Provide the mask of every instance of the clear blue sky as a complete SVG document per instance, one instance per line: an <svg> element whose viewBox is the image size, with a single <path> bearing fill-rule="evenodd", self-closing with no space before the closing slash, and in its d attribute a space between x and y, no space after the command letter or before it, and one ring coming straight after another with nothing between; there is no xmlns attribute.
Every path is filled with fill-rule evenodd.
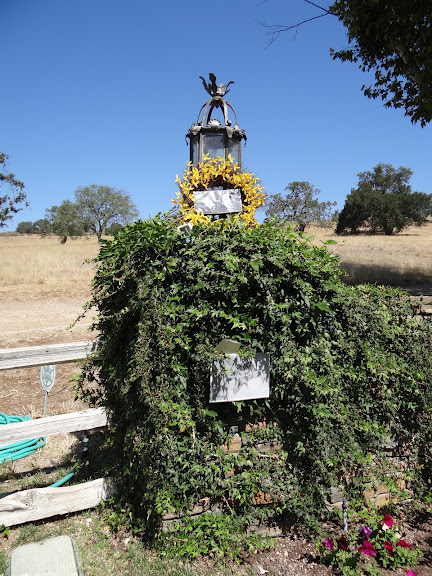
<svg viewBox="0 0 432 576"><path fill-rule="evenodd" d="M305 179L321 190L320 200L336 200L342 209L346 196L357 183L357 174L382 162L413 169L412 189L432 194L431 161L432 125L423 129L410 123L401 110L385 109L380 102L367 99L360 91L369 78L353 64L331 61L329 47L342 48L348 44L344 28L334 17L321 18L300 28L297 35L286 33L270 46L261 23L295 23L319 12L302 0L181 0L150 1L140 0L0 0L1 90L0 150L10 155L9 168L24 184L30 206L17 214L7 228L13 230L19 221L43 218L45 209L74 197L75 188L97 183L127 190L144 218L169 209L177 188L173 179L184 171L189 153L184 136L208 97L198 77L213 72L219 82L236 81L227 97L237 113L240 126L249 137L243 153L244 166L259 176L268 194L282 193L287 183Z"/></svg>

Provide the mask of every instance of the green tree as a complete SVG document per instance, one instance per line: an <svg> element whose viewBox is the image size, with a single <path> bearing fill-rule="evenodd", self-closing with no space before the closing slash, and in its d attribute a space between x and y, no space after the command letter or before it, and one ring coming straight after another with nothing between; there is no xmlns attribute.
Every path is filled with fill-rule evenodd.
<svg viewBox="0 0 432 576"><path fill-rule="evenodd" d="M9 186L13 191L12 195L8 194L0 197L0 228L4 226L7 220L11 219L13 215L22 209L23 207L17 205L24 203L25 207L29 204L25 201L26 196L23 191L24 187L24 183L16 179L14 174L6 172L6 163L9 157L7 154L0 152L0 187L4 185Z"/></svg>
<svg viewBox="0 0 432 576"><path fill-rule="evenodd" d="M107 186L102 186L93 184L85 187L78 187L75 194L77 210L81 220L87 223L88 229L95 233L99 241L109 226L113 225L114 223L122 225L128 224L139 216L138 210L131 198L125 191Z"/></svg>
<svg viewBox="0 0 432 576"><path fill-rule="evenodd" d="M386 107L405 108L405 113L414 123L419 121L423 126L432 119L432 5L430 0L391 0L338 0L330 7L348 30L348 38L351 45L348 49L338 51L332 50L333 58L358 63L362 71L375 71L375 79L372 85L362 87L364 94L371 98L382 98Z"/></svg>
<svg viewBox="0 0 432 576"><path fill-rule="evenodd" d="M402 108L413 123L419 122L423 126L432 120L432 3L428 0L336 0L327 9L307 0L322 12L294 25L268 26L270 36L272 41L282 32L296 29L305 22L326 16L336 16L347 29L349 47L343 50L330 49L334 59L358 63L362 71L374 71L374 82L369 86L362 86L363 93L370 98L382 98L386 107Z"/></svg>
<svg viewBox="0 0 432 576"><path fill-rule="evenodd" d="M30 221L23 221L18 224L15 231L21 234L32 234L33 232L33 223Z"/></svg>
<svg viewBox="0 0 432 576"><path fill-rule="evenodd" d="M51 233L52 232L52 228L50 222L45 218L43 219L39 219L33 223L33 233L36 234L40 234L44 236Z"/></svg>
<svg viewBox="0 0 432 576"><path fill-rule="evenodd" d="M83 220L76 204L69 200L65 200L58 206L54 206L46 211L45 217L49 224L53 233L57 235L62 239L62 243L66 242L68 237L76 238L76 237L84 235L89 229L88 223Z"/></svg>
<svg viewBox="0 0 432 576"><path fill-rule="evenodd" d="M372 234L381 233L388 235L399 232L408 225L415 224L419 226L425 223L428 216L432 214L432 195L419 192L412 192L409 182L413 173L410 169L403 167L396 169L390 165L380 163L371 171L362 172L358 174L359 180L358 187L352 189L339 216L336 228L336 234L342 234L346 233L355 234L362 228Z"/></svg>
<svg viewBox="0 0 432 576"><path fill-rule="evenodd" d="M314 222L318 222L331 219L331 210L336 204L336 202L327 201L322 203L316 197L321 191L308 182L303 182L295 181L288 184L284 191L288 191L284 197L280 194L271 195L267 204L266 215L269 218L276 218L285 221L295 222L297 230L303 232L307 226Z"/></svg>
<svg viewBox="0 0 432 576"><path fill-rule="evenodd" d="M117 223L114 223L107 227L105 231L106 235L113 236L119 232L123 227L121 224Z"/></svg>

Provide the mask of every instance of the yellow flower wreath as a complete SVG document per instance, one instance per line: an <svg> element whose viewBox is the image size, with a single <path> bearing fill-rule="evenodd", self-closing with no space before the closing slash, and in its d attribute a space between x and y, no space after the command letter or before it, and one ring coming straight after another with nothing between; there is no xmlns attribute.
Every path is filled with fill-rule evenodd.
<svg viewBox="0 0 432 576"><path fill-rule="evenodd" d="M241 191L243 211L233 216L234 220L240 219L244 220L247 226L257 226L258 223L255 218L255 213L258 207L264 204L265 199L262 186L259 185L259 178L248 172L241 172L239 166L230 154L227 161L220 157L211 159L206 155L203 163L195 167L190 161L182 178L176 177L175 181L179 186L180 190L177 194L177 200L172 201L179 205L183 223L188 222L193 225L197 223L211 223L211 218L194 209L194 192L205 190L216 185L229 185Z"/></svg>

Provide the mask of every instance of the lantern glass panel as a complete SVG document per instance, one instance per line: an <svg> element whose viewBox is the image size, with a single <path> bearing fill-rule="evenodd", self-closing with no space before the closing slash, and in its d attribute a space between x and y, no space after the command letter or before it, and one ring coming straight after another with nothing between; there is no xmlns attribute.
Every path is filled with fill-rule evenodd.
<svg viewBox="0 0 432 576"><path fill-rule="evenodd" d="M202 138L203 156L208 153L210 157L220 157L225 158L225 133L203 133Z"/></svg>
<svg viewBox="0 0 432 576"><path fill-rule="evenodd" d="M192 164L196 166L198 162L198 138L197 136L193 138L191 143L192 149Z"/></svg>
<svg viewBox="0 0 432 576"><path fill-rule="evenodd" d="M237 163L239 162L240 142L241 141L238 141L233 138L228 138L228 153L233 157L235 162Z"/></svg>

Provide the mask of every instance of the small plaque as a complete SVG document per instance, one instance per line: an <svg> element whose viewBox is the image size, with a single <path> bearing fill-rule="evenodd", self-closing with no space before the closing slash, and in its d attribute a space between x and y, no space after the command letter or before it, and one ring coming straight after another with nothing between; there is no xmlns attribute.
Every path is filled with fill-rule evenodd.
<svg viewBox="0 0 432 576"><path fill-rule="evenodd" d="M194 196L196 200L194 206L196 210L200 211L206 215L218 215L223 214L238 213L242 212L241 192L237 189L217 190L213 189L210 190L194 192Z"/></svg>
<svg viewBox="0 0 432 576"><path fill-rule="evenodd" d="M56 373L56 365L46 365L41 367L40 372L40 381L42 388L42 390L46 392L50 392L54 386Z"/></svg>
<svg viewBox="0 0 432 576"><path fill-rule="evenodd" d="M230 339L222 339L219 343L217 347L215 349L216 351L222 354L233 354L237 353L240 347L239 343Z"/></svg>
<svg viewBox="0 0 432 576"><path fill-rule="evenodd" d="M228 402L264 398L269 397L270 363L269 353L261 353L252 358L243 358L236 354L228 354L222 359L213 363L212 373L210 379L210 403Z"/></svg>

